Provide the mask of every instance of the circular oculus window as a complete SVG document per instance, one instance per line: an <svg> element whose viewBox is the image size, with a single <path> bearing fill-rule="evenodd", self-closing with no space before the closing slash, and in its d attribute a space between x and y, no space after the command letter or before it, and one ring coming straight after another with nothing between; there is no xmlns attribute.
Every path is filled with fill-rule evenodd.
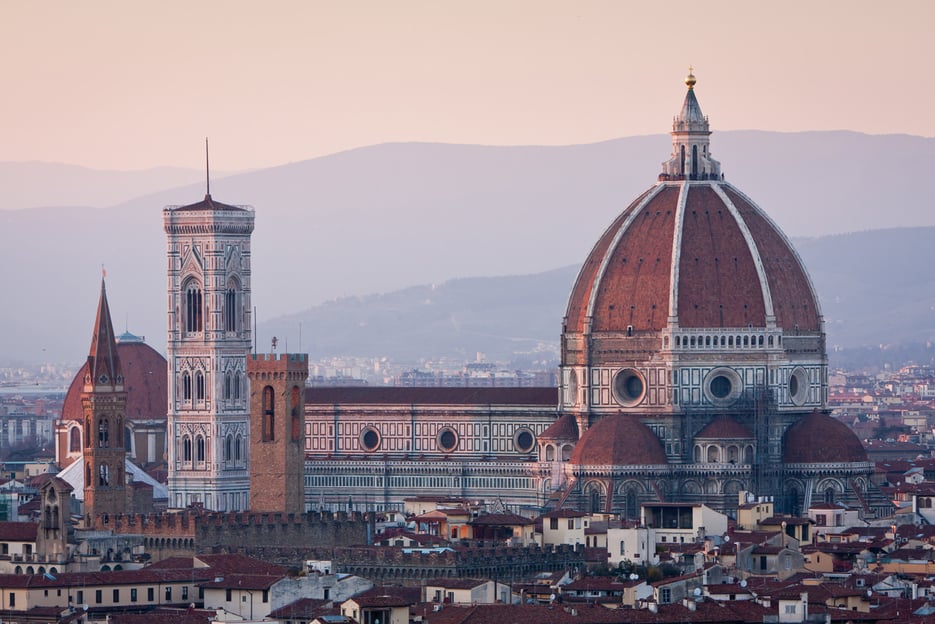
<svg viewBox="0 0 935 624"><path fill-rule="evenodd" d="M446 427L439 431L437 438L438 447L445 452L450 452L455 450L458 445L458 435L452 428Z"/></svg>
<svg viewBox="0 0 935 624"><path fill-rule="evenodd" d="M526 453L531 452L535 444L535 435L528 429L523 428L516 432L513 439L514 448L521 453Z"/></svg>
<svg viewBox="0 0 935 624"><path fill-rule="evenodd" d="M726 406L735 402L739 397L743 389L743 383L739 374L732 369L725 367L721 367L710 371L706 377L704 383L704 392L707 399L712 403L719 406Z"/></svg>
<svg viewBox="0 0 935 624"><path fill-rule="evenodd" d="M626 368L617 372L614 378L613 387L615 398L622 405L626 407L632 407L641 403L645 396L646 392L646 384L644 376L638 370L631 368Z"/></svg>
<svg viewBox="0 0 935 624"><path fill-rule="evenodd" d="M809 384L808 375L804 368L798 366L791 374L788 381L788 389L790 400L797 406L803 405L807 399L809 388Z"/></svg>
<svg viewBox="0 0 935 624"><path fill-rule="evenodd" d="M381 437L379 431L372 427L368 427L361 431L359 440L362 447L365 451L373 452L379 448L381 441Z"/></svg>

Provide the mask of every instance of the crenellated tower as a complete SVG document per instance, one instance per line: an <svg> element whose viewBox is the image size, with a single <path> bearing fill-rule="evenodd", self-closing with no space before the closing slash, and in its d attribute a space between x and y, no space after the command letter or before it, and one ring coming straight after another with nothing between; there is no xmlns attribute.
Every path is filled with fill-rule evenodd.
<svg viewBox="0 0 935 624"><path fill-rule="evenodd" d="M246 361L251 345L251 236L254 226L253 208L215 202L208 192L203 201L191 205L166 207L162 214L167 237L168 365L168 461L170 506L180 508L195 504L218 511L240 511L249 509L249 384L246 373Z"/></svg>
<svg viewBox="0 0 935 624"><path fill-rule="evenodd" d="M90 527L95 517L106 514L111 515L125 512L126 498L124 430L127 396L104 284L102 279L100 296L81 398L83 412L85 436L83 454L85 474L84 485L85 520Z"/></svg>
<svg viewBox="0 0 935 624"><path fill-rule="evenodd" d="M305 509L304 478L305 412L305 385L308 375L308 360L305 354L252 354L247 362L251 391L251 428L250 439L251 475L251 511L281 511L289 513L303 513Z"/></svg>

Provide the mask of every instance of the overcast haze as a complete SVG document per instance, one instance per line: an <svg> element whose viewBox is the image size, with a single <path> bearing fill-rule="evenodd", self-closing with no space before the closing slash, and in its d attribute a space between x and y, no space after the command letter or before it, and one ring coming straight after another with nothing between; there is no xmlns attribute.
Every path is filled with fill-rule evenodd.
<svg viewBox="0 0 935 624"><path fill-rule="evenodd" d="M4 2L0 11L0 58L5 94L0 103L3 126L0 161L62 162L103 169L138 169L159 166L202 167L202 137L211 136L213 165L225 171L267 167L368 144L410 140L491 144L570 144L665 131L685 88L681 82L689 64L695 65L701 104L717 130L756 129L787 131L842 129L935 136L932 95L930 36L935 4L926 0L895 2L563 2L407 2L296 2L214 1L122 2Z"/></svg>

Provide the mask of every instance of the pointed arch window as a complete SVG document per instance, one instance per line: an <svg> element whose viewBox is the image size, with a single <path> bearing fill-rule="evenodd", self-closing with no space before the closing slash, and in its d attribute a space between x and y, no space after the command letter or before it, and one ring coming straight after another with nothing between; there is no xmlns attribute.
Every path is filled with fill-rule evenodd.
<svg viewBox="0 0 935 624"><path fill-rule="evenodd" d="M191 377L187 370L182 373L182 399L185 401L191 401L192 397L192 384Z"/></svg>
<svg viewBox="0 0 935 624"><path fill-rule="evenodd" d="M205 462L205 440L203 436L200 435L196 437L195 451L196 453L196 462L201 463Z"/></svg>
<svg viewBox="0 0 935 624"><path fill-rule="evenodd" d="M99 448L109 448L109 420L106 418L99 418L98 423L98 438Z"/></svg>
<svg viewBox="0 0 935 624"><path fill-rule="evenodd" d="M243 440L242 436L238 435L236 437L234 449L234 458L236 462L240 462L242 460Z"/></svg>
<svg viewBox="0 0 935 624"><path fill-rule="evenodd" d="M274 428L275 424L274 391L270 385L263 388L262 409L263 424L262 431L262 441L267 442L275 440Z"/></svg>
<svg viewBox="0 0 935 624"><path fill-rule="evenodd" d="M239 373L235 373L233 381L233 395L234 400L239 400L241 397L242 377Z"/></svg>
<svg viewBox="0 0 935 624"><path fill-rule="evenodd" d="M224 296L224 327L226 332L237 332L241 331L240 314L241 303L240 288L236 280L232 280L228 282L227 289Z"/></svg>
<svg viewBox="0 0 935 624"><path fill-rule="evenodd" d="M225 443L224 460L229 462L233 460L233 436L230 434L228 434L225 439Z"/></svg>
<svg viewBox="0 0 935 624"><path fill-rule="evenodd" d="M204 401L206 396L205 389L205 381L204 374L200 371L195 372L195 383L196 401Z"/></svg>
<svg viewBox="0 0 935 624"><path fill-rule="evenodd" d="M77 452L81 451L81 432L79 427L75 426L70 429L69 434L69 452Z"/></svg>
<svg viewBox="0 0 935 624"><path fill-rule="evenodd" d="M191 438L187 435L183 437L182 444L182 451L183 461L188 462L192 462L192 445Z"/></svg>
<svg viewBox="0 0 935 624"><path fill-rule="evenodd" d="M230 400L232 396L232 377L230 372L225 373L224 398L226 400Z"/></svg>
<svg viewBox="0 0 935 624"><path fill-rule="evenodd" d="M188 333L195 333L203 331L203 298L202 291L198 283L192 281L188 285L185 291L185 331Z"/></svg>
<svg viewBox="0 0 935 624"><path fill-rule="evenodd" d="M100 464L98 478L100 486L109 486L110 482L109 472L109 468L107 464Z"/></svg>

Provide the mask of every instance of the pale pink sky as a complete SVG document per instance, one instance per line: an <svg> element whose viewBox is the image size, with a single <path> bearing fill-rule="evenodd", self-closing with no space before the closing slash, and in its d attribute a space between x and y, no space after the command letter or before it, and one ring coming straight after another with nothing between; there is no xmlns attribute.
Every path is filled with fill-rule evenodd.
<svg viewBox="0 0 935 624"><path fill-rule="evenodd" d="M930 0L882 1L568 1L293 1L54 1L1 3L0 8L0 73L2 77L0 161L34 160L78 164L96 168L136 169L164 165L201 167L203 136L212 138L212 166L222 171L271 166L374 143L409 140L495 144L561 144L600 141L621 136L666 132L684 94L683 78L690 63L696 68L698 97L715 130L752 128L785 131L840 129L935 136L931 40L935 3Z"/></svg>

